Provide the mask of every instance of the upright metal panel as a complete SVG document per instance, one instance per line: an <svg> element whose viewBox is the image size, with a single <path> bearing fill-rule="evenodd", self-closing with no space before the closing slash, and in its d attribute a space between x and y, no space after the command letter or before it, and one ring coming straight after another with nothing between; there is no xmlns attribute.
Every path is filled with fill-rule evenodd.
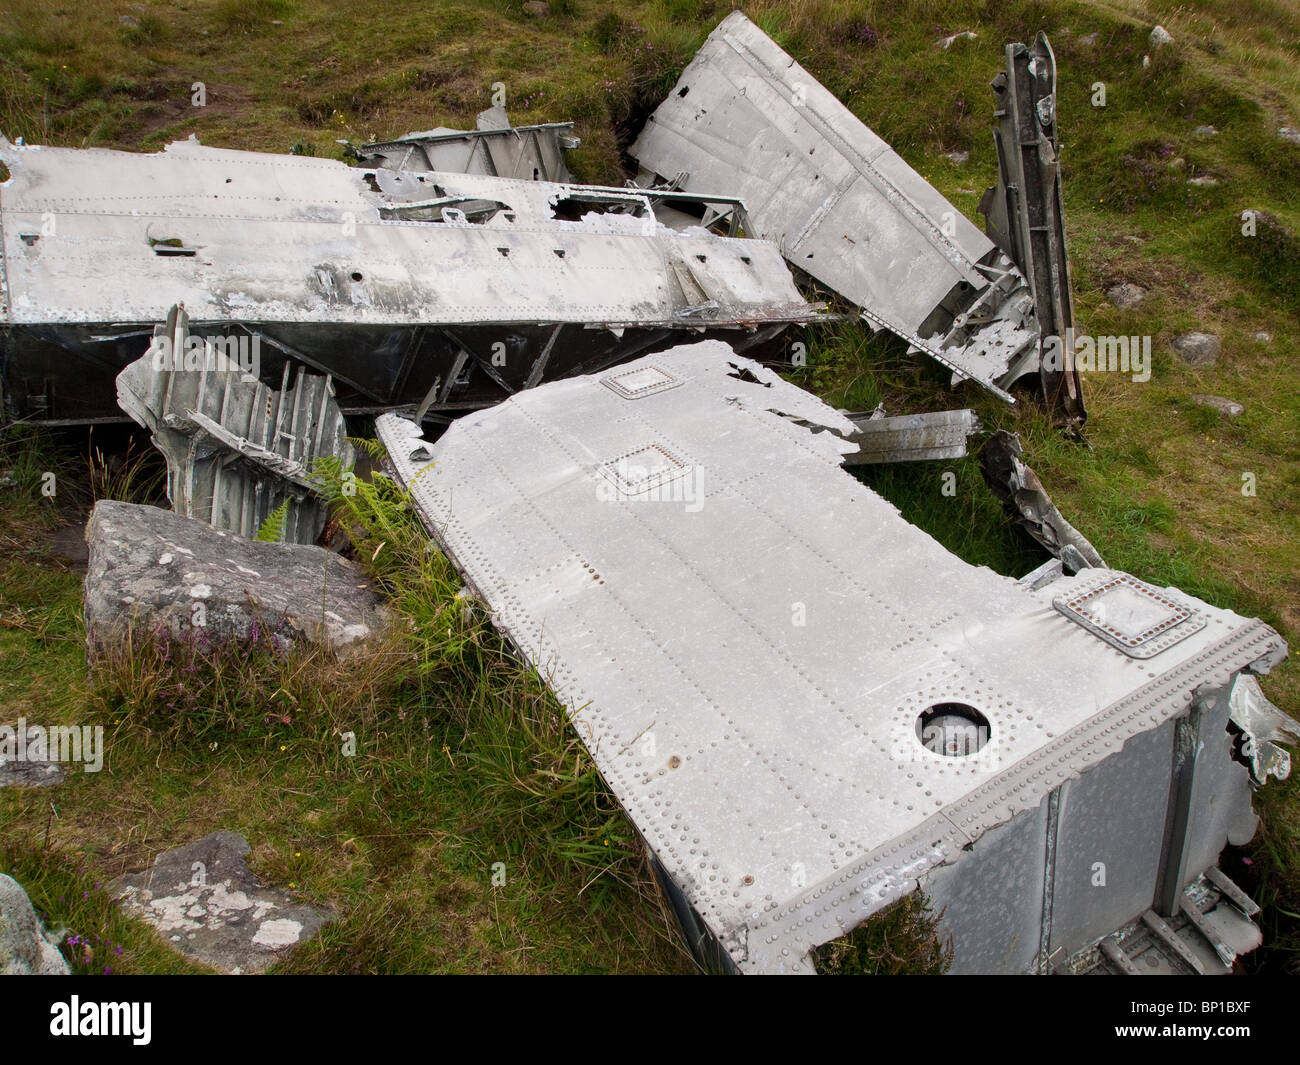
<svg viewBox="0 0 1300 1065"><path fill-rule="evenodd" d="M1001 395L1016 377L1037 367L1038 326L1033 315L1033 297L1024 279L998 247L874 133L745 16L735 11L715 29L629 151L649 174L691 191L728 191L744 200L760 234L777 242L790 263L861 307L872 326L889 328L962 376L973 378Z"/></svg>
<svg viewBox="0 0 1300 1065"><path fill-rule="evenodd" d="M952 938L953 956L951 975L1014 975L1035 972L1040 952L1049 800L1045 798L1036 808L1020 812L1008 822L988 830L957 863L940 866L921 879L920 885L932 903L933 912L940 915L939 935Z"/></svg>

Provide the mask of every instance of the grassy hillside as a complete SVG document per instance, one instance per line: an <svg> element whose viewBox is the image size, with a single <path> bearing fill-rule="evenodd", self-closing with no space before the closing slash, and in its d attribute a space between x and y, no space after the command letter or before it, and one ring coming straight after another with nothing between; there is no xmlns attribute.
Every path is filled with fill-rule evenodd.
<svg viewBox="0 0 1300 1065"><path fill-rule="evenodd" d="M941 373L892 339L841 328L814 336L812 365L795 379L842 406L917 410L974 405L987 426L1014 428L1059 506L1113 565L1267 621L1300 645L1300 375L1291 356L1300 333L1300 148L1277 131L1300 128L1300 12L1281 0L1038 3L1025 0L763 0L742 8L970 217L995 172L989 80L1001 66L1003 45L1047 30L1058 57L1065 196L1077 317L1089 333L1152 335L1156 370L1147 384L1109 373L1088 376L1086 443L1061 437L1029 403L1007 408L968 385L951 391ZM277 715L227 692L241 727L181 735L120 701L94 704L115 733L108 772L71 781L53 794L0 794L0 867L13 869L57 922L123 945L119 971L176 964L148 933L114 913L94 884L217 827L246 831L257 871L348 914L291 965L332 970L684 970L628 832L579 751L554 728L545 696L504 675L482 628L458 634L477 648L467 674L462 644L401 650L422 668L312 711ZM0 27L0 132L36 143L152 150L193 133L207 145L342 157L341 145L442 125L468 127L501 81L515 122L575 119L583 144L571 164L583 180L622 183L624 146L729 5L699 0L551 0L547 15L528 15L517 1L343 4L245 0L64 5L9 0ZM87 462L84 435L0 437L0 472L15 471L0 499L0 721L31 712L85 719L78 570L58 559L49 531L82 519L91 495L148 493L149 485L125 485L121 463ZM908 516L965 558L1017 576L1041 556L1006 524L972 461L864 475ZM1269 906L1267 967L1296 966L1300 930L1300 784L1290 781L1260 794L1264 827L1241 871ZM330 735L340 713L367 714L384 739L353 764L338 765ZM422 623L447 603L443 576L383 571ZM1220 335L1224 352L1215 365L1195 370L1174 357L1170 339L1192 328ZM1262 683L1272 700L1300 714L1300 668L1292 659ZM1149 290L1137 309L1114 308L1105 292L1125 280ZM52 502L38 494L40 470L65 470L69 489ZM1230 419L1192 401L1200 392L1232 398L1246 410ZM292 678L276 677L280 707L305 694ZM1147 35L1158 21L1174 34L1174 45L1153 51ZM502 859L512 872L506 888L491 888L489 868ZM940 493L943 468L958 472L958 496ZM969 29L978 35L940 50L940 38ZM1245 210L1259 212L1255 236L1240 232Z"/></svg>

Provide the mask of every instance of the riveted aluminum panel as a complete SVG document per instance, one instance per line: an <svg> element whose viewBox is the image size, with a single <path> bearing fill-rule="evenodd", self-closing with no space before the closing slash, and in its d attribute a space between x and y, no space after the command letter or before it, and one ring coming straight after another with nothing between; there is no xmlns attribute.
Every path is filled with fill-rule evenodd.
<svg viewBox="0 0 1300 1065"><path fill-rule="evenodd" d="M1119 752L1063 787L1059 804L1051 917L1051 952L1072 953L1142 915L1155 899L1162 857L1174 746L1174 722L1167 722L1158 729L1131 738Z"/></svg>
<svg viewBox="0 0 1300 1065"><path fill-rule="evenodd" d="M778 243L789 262L863 309L873 326L890 328L964 377L973 378L1007 399L1003 388L1037 361L1038 328L1027 283L997 246L833 95L741 13L733 12L717 26L629 150L651 180L657 176L689 191L726 191L743 199L759 234Z"/></svg>
<svg viewBox="0 0 1300 1065"><path fill-rule="evenodd" d="M11 145L0 139L0 158L12 171L0 194L10 324L159 323L175 303L183 303L192 321L309 322L356 325L568 322L609 325L715 326L811 320L817 313L799 294L777 248L768 242L717 236L700 227L678 231L656 223L646 203L643 217L635 217L640 193L484 176L353 168L331 160L216 149L181 141L153 154ZM617 195L633 214L581 213L581 203ZM556 203L577 200L578 221L556 217Z"/></svg>
<svg viewBox="0 0 1300 1065"><path fill-rule="evenodd" d="M457 422L434 445L421 441L415 425L389 414L377 420L378 432L425 522L504 632L545 675L634 823L712 932L745 971L807 971L807 953L915 887L917 878L1090 767L1187 708L1193 688L1286 652L1271 628L1166 590L1210 617L1206 629L1139 663L1051 609L1051 598L1075 588L1079 579L1065 576L1035 591L953 556L839 466L847 445L832 432L812 432L791 419L848 433L853 423L766 369L714 341L669 350L619 368L621 373L654 365L683 381L679 387L630 400L596 375L543 385ZM992 733L977 755L953 759L924 749L916 733L917 716L940 703L964 703L985 715ZM663 448L692 473L643 494L619 493L601 467L646 445Z"/></svg>
<svg viewBox="0 0 1300 1065"><path fill-rule="evenodd" d="M940 914L939 934L952 937L953 959L949 972L954 975L989 974L1023 974L1035 971L1041 940L1048 801L1044 799L1036 808L1018 813L1012 820L987 831L968 853L963 853L954 864L941 866L926 874L919 884L931 901L933 913Z"/></svg>

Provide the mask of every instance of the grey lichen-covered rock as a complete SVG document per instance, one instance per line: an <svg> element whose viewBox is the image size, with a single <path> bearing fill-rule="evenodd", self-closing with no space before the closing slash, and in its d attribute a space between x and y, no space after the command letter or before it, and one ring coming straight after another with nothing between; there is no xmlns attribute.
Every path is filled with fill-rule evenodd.
<svg viewBox="0 0 1300 1065"><path fill-rule="evenodd" d="M1129 309L1139 306L1146 294L1146 289L1136 284L1129 282L1122 282L1111 286L1106 291L1107 298L1112 305L1119 309Z"/></svg>
<svg viewBox="0 0 1300 1065"><path fill-rule="evenodd" d="M1157 24L1152 30L1149 36L1149 44L1153 49L1169 45L1173 43L1173 36L1163 27Z"/></svg>
<svg viewBox="0 0 1300 1065"><path fill-rule="evenodd" d="M265 886L248 868L244 860L251 847L241 834L219 830L192 844L159 854L150 869L118 878L107 885L110 892L129 912L154 926L176 950L229 975L262 972L282 954L316 934L334 915L295 900L288 893Z"/></svg>
<svg viewBox="0 0 1300 1065"><path fill-rule="evenodd" d="M1196 404L1217 410L1220 414L1230 417L1235 417L1244 412L1244 405L1225 397L1203 394L1198 394L1191 397Z"/></svg>
<svg viewBox="0 0 1300 1065"><path fill-rule="evenodd" d="M0 754L0 788L7 787L25 788L53 786L61 783L65 778L65 772L59 762L44 758L18 757L12 750ZM18 723L2 722L14 730L13 735L17 734L18 726L25 728L29 737L34 737L37 727ZM0 740L0 752L4 749L3 740Z"/></svg>
<svg viewBox="0 0 1300 1065"><path fill-rule="evenodd" d="M305 640L339 648L365 640L388 626L390 614L382 598L358 568L338 555L315 546L252 541L159 508L104 500L96 504L86 529L89 557L83 602L90 660L127 632L165 633L175 639L201 638L209 644L270 636L277 645Z"/></svg>
<svg viewBox="0 0 1300 1065"><path fill-rule="evenodd" d="M59 936L45 932L24 889L11 877L0 873L0 975L69 975L69 968L58 948Z"/></svg>
<svg viewBox="0 0 1300 1065"><path fill-rule="evenodd" d="M1191 332L1173 338L1172 347L1185 364L1197 367L1210 365L1216 362L1221 352L1221 342L1216 335L1200 332Z"/></svg>

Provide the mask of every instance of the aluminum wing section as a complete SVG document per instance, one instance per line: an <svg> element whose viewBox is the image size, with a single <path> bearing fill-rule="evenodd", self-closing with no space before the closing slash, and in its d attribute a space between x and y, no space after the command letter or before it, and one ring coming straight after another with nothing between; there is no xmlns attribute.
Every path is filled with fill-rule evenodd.
<svg viewBox="0 0 1300 1065"><path fill-rule="evenodd" d="M760 235L777 242L790 263L860 307L873 327L893 330L964 378L969 377L1007 399L1006 389L1017 376L1037 369L1039 336L1030 289L1009 259L982 232L754 24L738 12L727 17L709 37L664 103L655 111L630 150L650 180L673 181L678 188L729 192L744 201Z"/></svg>
<svg viewBox="0 0 1300 1065"><path fill-rule="evenodd" d="M1105 760L1129 740L1187 711L1198 686L1227 684L1239 669L1269 667L1286 654L1282 640L1264 624L1104 569L1057 579L1035 589L959 560L841 467L853 423L720 342L707 341L636 360L608 372L546 384L459 420L434 444L395 414L378 419L377 431L427 527L515 645L540 670L571 715L600 770L668 874L737 965L746 972L808 972L810 952L907 892L930 869L955 861L987 830L1037 806L1062 782ZM988 727L978 748L954 750L921 729L927 714L957 705L983 714Z"/></svg>
<svg viewBox="0 0 1300 1065"><path fill-rule="evenodd" d="M355 325L567 322L615 326L737 326L815 318L774 244L717 236L703 229L673 230L656 222L647 198L624 190L450 173L412 173L350 167L335 161L202 147L196 141L177 142L154 154L12 145L0 138L0 157L12 174L0 188L7 324L141 323L152 327L182 302L192 321L307 322Z"/></svg>

